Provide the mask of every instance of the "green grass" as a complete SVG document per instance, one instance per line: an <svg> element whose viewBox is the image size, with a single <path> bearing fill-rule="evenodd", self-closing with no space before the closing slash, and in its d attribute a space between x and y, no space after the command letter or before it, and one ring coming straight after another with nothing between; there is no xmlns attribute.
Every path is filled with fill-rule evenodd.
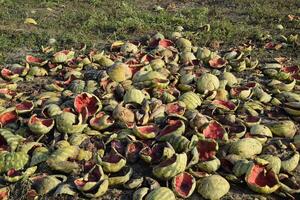
<svg viewBox="0 0 300 200"><path fill-rule="evenodd" d="M235 46L249 39L255 40L261 33L269 33L273 35L295 33L299 28L299 22L288 22L287 14L299 14L297 0L242 0L220 1L206 1L200 4L196 0L158 1L132 0L84 0L70 1L48 0L0 0L0 63L7 62L21 58L25 52L30 50L37 51L41 45L47 45L48 38L56 38L58 48L68 48L80 43L85 43L90 47L101 47L105 44L118 39L124 40L133 39L154 33L158 31L167 34L171 33L178 26L183 26L186 31L186 36L193 40L197 45L208 45L212 40L223 41L225 46ZM161 2L156 4L166 8L170 8L170 3L176 6L172 9L168 9L158 12L153 10L153 2ZM23 24L25 17L33 17L38 23L37 27ZM280 33L273 28L279 23L285 26L284 32ZM211 24L210 32L202 31L201 26L205 24Z"/></svg>

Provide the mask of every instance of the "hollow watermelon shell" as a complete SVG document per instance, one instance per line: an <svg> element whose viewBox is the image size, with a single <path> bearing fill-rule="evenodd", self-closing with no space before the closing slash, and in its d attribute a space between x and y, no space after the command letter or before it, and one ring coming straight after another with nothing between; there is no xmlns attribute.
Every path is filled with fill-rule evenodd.
<svg viewBox="0 0 300 200"><path fill-rule="evenodd" d="M175 176L172 181L172 188L174 193L178 196L183 198L187 198L192 195L193 191L194 192L196 185L196 181L194 177L190 174L186 172L184 172Z"/></svg>
<svg viewBox="0 0 300 200"><path fill-rule="evenodd" d="M85 112L84 111L84 110L86 107L88 112L87 115L88 117L93 115L97 113L102 107L101 101L99 100L97 96L85 92L80 94L75 97L74 104L75 110L79 113Z"/></svg>
<svg viewBox="0 0 300 200"><path fill-rule="evenodd" d="M170 158L165 160L158 165L153 168L153 174L158 178L164 180L168 180L172 178L178 174L184 171L186 167L187 163L187 155L184 153L180 154L175 154Z"/></svg>
<svg viewBox="0 0 300 200"><path fill-rule="evenodd" d="M278 178L275 172L266 168L265 166L258 164L253 163L249 168L246 174L245 179L246 182L249 188L254 191L259 193L268 194L275 192L280 186Z"/></svg>
<svg viewBox="0 0 300 200"><path fill-rule="evenodd" d="M134 134L141 139L150 139L155 138L158 133L158 127L156 125L152 124L144 126L139 126L139 127L135 125L133 129Z"/></svg>

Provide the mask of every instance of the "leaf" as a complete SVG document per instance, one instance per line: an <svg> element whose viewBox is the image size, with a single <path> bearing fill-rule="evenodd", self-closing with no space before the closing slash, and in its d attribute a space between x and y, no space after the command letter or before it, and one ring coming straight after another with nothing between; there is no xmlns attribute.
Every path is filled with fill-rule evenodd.
<svg viewBox="0 0 300 200"><path fill-rule="evenodd" d="M160 5L156 5L155 7L154 5L154 11L161 11L165 9L160 6Z"/></svg>
<svg viewBox="0 0 300 200"><path fill-rule="evenodd" d="M42 46L41 45L42 52L45 53L49 53L55 50L53 49L55 48L48 46L46 47Z"/></svg>
<svg viewBox="0 0 300 200"><path fill-rule="evenodd" d="M118 41L113 42L111 46L111 50L113 50L117 48L119 48L123 45L126 44L122 41L118 40Z"/></svg>
<svg viewBox="0 0 300 200"><path fill-rule="evenodd" d="M24 22L24 24L37 25L37 22L32 18L26 18Z"/></svg>
<svg viewBox="0 0 300 200"><path fill-rule="evenodd" d="M290 21L297 20L295 21L300 20L300 16L293 15L289 14L288 17L289 21Z"/></svg>
<svg viewBox="0 0 300 200"><path fill-rule="evenodd" d="M279 63L281 64L289 60L287 57L282 57L280 56L273 59L275 60Z"/></svg>
<svg viewBox="0 0 300 200"><path fill-rule="evenodd" d="M278 50L283 47L283 44L281 43L267 42L269 43L266 43L264 47L265 49L274 50Z"/></svg>
<svg viewBox="0 0 300 200"><path fill-rule="evenodd" d="M276 44L274 48L276 50L278 50L282 48L283 46L281 43L280 44Z"/></svg>

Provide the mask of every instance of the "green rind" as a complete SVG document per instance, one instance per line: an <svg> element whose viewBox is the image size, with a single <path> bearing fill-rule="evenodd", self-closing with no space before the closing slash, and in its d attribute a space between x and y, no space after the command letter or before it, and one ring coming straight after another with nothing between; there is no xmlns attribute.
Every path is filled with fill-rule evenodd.
<svg viewBox="0 0 300 200"><path fill-rule="evenodd" d="M176 200L176 198L173 192L169 188L165 187L160 187L158 188L153 190L149 193L147 195L145 198L145 200Z"/></svg>
<svg viewBox="0 0 300 200"><path fill-rule="evenodd" d="M161 167L158 165L154 167L152 171L154 175L155 176L160 179L164 180L168 180L172 178L178 174L184 171L186 167L187 163L187 155L184 153L180 154L173 155L177 157L176 158L175 162L167 166Z"/></svg>

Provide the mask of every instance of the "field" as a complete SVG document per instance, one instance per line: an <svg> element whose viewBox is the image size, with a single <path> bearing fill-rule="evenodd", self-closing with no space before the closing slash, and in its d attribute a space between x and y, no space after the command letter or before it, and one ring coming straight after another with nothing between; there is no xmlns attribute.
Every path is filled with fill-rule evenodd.
<svg viewBox="0 0 300 200"><path fill-rule="evenodd" d="M145 41L150 39L152 35L158 32L170 37L172 32L183 29L184 37L190 40L194 46L207 47L214 51L223 53L238 47L252 46L253 50L251 56L258 59L260 64L275 62L274 59L287 61L289 66L300 66L300 43L299 39L300 29L300 0L184 0L73 0L0 0L0 69L15 63L24 63L26 55L43 56L42 49L51 46L55 52L67 49L79 50L84 46L86 51L108 49L112 43L118 40L125 41ZM253 192L244 185L233 181L230 191L221 199L277 199L300 198L299 193L293 196L280 196L280 194L262 195ZM17 92L22 92L33 96L44 90L45 85L51 82L51 75L47 78L41 77L34 81L18 82ZM121 189L117 187L98 199L130 199L132 191ZM26 200L27 182L11 185L12 194L11 199L16 199L20 196ZM140 164L132 166L140 176L152 174L149 170L145 172L140 169ZM300 169L299 165L293 173L300 190ZM12 101L1 103L1 107L13 106L17 101ZM26 18L33 18L37 24L24 23ZM254 76L243 72L239 76L246 79ZM203 199L196 194L188 199ZM299 86L295 85L295 90L299 95ZM298 129L297 134L299 134L299 121L295 120ZM284 139L284 143L292 142ZM53 199L48 196L42 198ZM0 189L2 183L0 178Z"/></svg>
<svg viewBox="0 0 300 200"><path fill-rule="evenodd" d="M243 0L221 1L216 0L198 1L194 0L172 1L143 1L139 0L117 1L104 0L68 1L37 0L19 1L14 0L10 1L2 0L0 4L1 8L0 17L0 59L1 63L23 58L25 52L38 50L43 45L45 46L50 38L56 39L58 48L65 48L84 43L90 48L99 48L115 40L128 40L146 36L155 32L168 33L173 32L176 26L182 26L188 36L196 45L203 46L215 45L213 43L221 43L221 48L229 48L247 42L248 40L257 41L262 34L269 34L277 38L280 34L288 35L299 31L299 22L290 22L287 16L299 14L299 2L295 0L265 0L262 6L261 0ZM282 49L277 54L287 54L299 61L299 53L294 49L290 50ZM34 18L37 22L38 26L28 26L23 23L26 17ZM211 29L208 33L200 28L206 24L210 24ZM154 5L163 7L162 11L154 11ZM264 51L259 53L262 58L270 56ZM284 25L284 29L280 31L275 27L279 24Z"/></svg>

